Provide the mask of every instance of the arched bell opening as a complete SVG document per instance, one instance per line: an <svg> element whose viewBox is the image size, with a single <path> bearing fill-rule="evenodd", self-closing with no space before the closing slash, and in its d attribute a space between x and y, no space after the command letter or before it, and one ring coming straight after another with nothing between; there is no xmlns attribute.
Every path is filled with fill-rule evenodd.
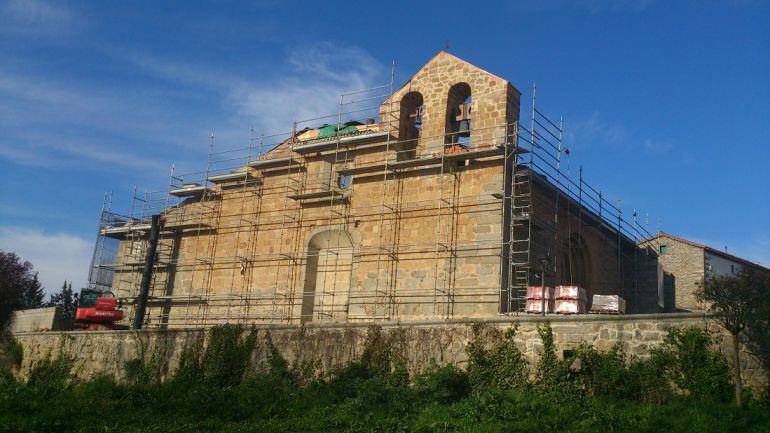
<svg viewBox="0 0 770 433"><path fill-rule="evenodd" d="M462 82L454 85L449 89L447 101L445 135L445 145L460 145L467 148L470 144L470 140L472 127L471 121L472 101L471 87L466 83Z"/></svg>
<svg viewBox="0 0 770 433"><path fill-rule="evenodd" d="M413 159L416 157L416 150L422 128L424 108L423 96L418 92L414 91L408 93L402 97L400 104L399 139L399 143L396 147L398 161Z"/></svg>

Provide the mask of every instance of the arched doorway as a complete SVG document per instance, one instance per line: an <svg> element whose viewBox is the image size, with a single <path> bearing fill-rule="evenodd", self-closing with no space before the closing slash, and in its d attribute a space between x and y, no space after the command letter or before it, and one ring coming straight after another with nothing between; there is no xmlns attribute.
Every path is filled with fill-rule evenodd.
<svg viewBox="0 0 770 433"><path fill-rule="evenodd" d="M327 321L336 321L343 317L347 309L349 289L352 281L353 259L353 251L354 247L351 235L345 230L333 229L319 232L312 235L308 242L307 249L307 257L302 297L301 322L304 323L319 319Z"/></svg>
<svg viewBox="0 0 770 433"><path fill-rule="evenodd" d="M561 267L561 285L577 285L584 288L590 299L591 287L591 271L587 248L583 239L577 236L573 236L569 238L564 246Z"/></svg>

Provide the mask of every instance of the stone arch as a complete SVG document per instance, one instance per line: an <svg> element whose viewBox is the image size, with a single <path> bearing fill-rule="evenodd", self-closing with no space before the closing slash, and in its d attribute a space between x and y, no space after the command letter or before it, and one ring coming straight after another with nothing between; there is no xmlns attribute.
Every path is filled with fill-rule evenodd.
<svg viewBox="0 0 770 433"><path fill-rule="evenodd" d="M566 285L577 285L583 287L590 298L593 277L589 250L583 238L577 235L572 235L565 243L561 260L561 284Z"/></svg>
<svg viewBox="0 0 770 433"><path fill-rule="evenodd" d="M462 114L461 105L468 104L472 104L472 91L470 85L465 82L460 82L451 86L448 92L447 97L445 128L445 144L462 144L466 145L470 142L471 120L458 120L458 117Z"/></svg>
<svg viewBox="0 0 770 433"><path fill-rule="evenodd" d="M301 323L310 322L317 318L322 318L329 321L335 321L345 314L347 307L349 290L353 282L353 266L354 248L356 244L352 235L344 229L336 228L326 228L314 232L308 239L306 248L307 256L304 277L301 310Z"/></svg>
<svg viewBox="0 0 770 433"><path fill-rule="evenodd" d="M421 93L416 91L411 91L402 97L399 106L399 141L396 147L398 161L412 159L416 156L415 152L422 128L424 105L424 99Z"/></svg>

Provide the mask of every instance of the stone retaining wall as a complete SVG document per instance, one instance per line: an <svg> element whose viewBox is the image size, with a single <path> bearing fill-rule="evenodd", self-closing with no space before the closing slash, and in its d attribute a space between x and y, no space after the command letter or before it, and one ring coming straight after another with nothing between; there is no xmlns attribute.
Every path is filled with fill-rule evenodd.
<svg viewBox="0 0 770 433"><path fill-rule="evenodd" d="M157 353L163 361L165 375L171 374L177 366L183 350L205 334L203 329L157 331L61 332L21 333L14 335L24 348L24 358L17 374L24 378L37 362L49 356L55 357L64 352L74 358L75 372L81 379L106 374L119 380L124 377L124 363L141 355ZM647 357L649 350L662 342L671 326L704 327L721 338L720 348L730 362L731 336L705 315L692 313L652 315L598 316L548 316L559 352L572 348L584 340L600 350L607 350L619 342L630 356ZM343 366L360 356L365 345L368 327L352 325L340 326L314 325L305 327L291 326L258 326L258 343L252 359L258 365L268 357L267 341L268 333L276 348L292 366L305 362L317 362L321 373ZM399 332L399 347L406 359L409 372L421 371L433 360L440 364L451 363L462 366L467 362L465 347L473 337L474 328L470 322L450 321L427 321L404 324L389 323L380 325L385 335ZM524 316L520 317L505 317L473 322L492 327L507 328L518 324L517 342L520 349L532 366L536 363L541 344L536 328L545 321L541 317ZM744 382L753 389L766 386L767 376L756 359L744 347L742 357Z"/></svg>

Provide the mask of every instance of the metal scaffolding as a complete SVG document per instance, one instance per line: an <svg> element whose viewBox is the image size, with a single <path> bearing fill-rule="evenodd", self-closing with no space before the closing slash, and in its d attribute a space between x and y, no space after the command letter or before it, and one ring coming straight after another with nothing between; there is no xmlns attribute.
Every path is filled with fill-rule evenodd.
<svg viewBox="0 0 770 433"><path fill-rule="evenodd" d="M445 134L398 140L399 101L394 100L394 64L387 84L340 95L337 114L294 122L290 132L267 135L250 131L246 146L220 149L211 133L206 170L181 174L172 167L167 189L133 194L128 213L114 213L112 194L105 195L88 285L116 293L131 323L146 247L148 223L152 215L162 215L162 227L150 291L145 327L187 327L231 323L303 323L309 321L381 322L393 320L410 308L420 308L428 302L431 319L452 318L458 306L478 304L479 299L495 299L497 314L519 314L523 309L527 287L556 276L565 268L571 284L573 263L564 257L564 246L590 225L617 249L618 288L636 287L636 243L653 236L633 218L629 223L620 207L609 202L602 192L585 182L581 166L576 179L570 171L570 149L564 145L564 121L553 122L537 107L534 87L528 128L513 118L492 126L473 129L473 133L505 131L488 139L470 139L459 152L447 147ZM462 194L459 179L471 161L493 162L501 167L500 187L483 193ZM500 276L497 283L457 286L457 262L466 256L497 258ZM496 212L501 216L500 238L485 240L459 239L460 217L475 212ZM412 260L433 261L426 267L432 286L400 287L401 264ZM409 172L425 171L436 180L435 198L421 200L406 193ZM435 220L435 240L417 243L401 236L411 217ZM362 177L379 179L379 196L352 203L350 182ZM371 221L375 231L365 243L350 238L350 229L363 221ZM358 266L371 268L371 284L353 290ZM331 231L317 244L307 243L314 228ZM333 131L352 130L317 138L320 122ZM320 276L307 291L309 266ZM633 279L627 279L627 263L633 263ZM473 94L474 102L487 95ZM418 139L421 147L410 146ZM367 152L368 158L354 157Z"/></svg>

